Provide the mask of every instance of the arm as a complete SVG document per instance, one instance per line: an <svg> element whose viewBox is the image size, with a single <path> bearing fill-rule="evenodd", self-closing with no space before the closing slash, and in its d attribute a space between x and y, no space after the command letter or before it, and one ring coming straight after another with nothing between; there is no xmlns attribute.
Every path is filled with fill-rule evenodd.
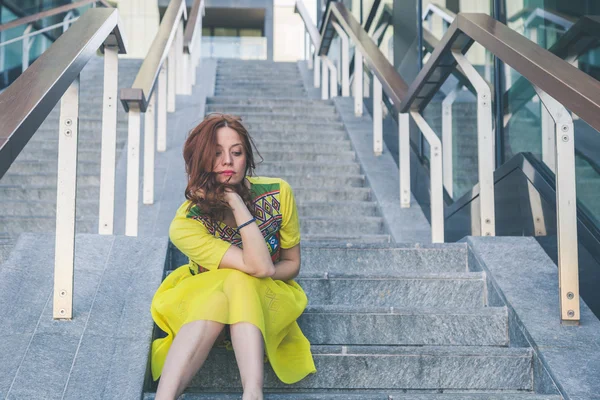
<svg viewBox="0 0 600 400"><path fill-rule="evenodd" d="M301 261L301 257L300 244L299 244L289 249L281 249L281 257L279 262L275 266L275 271L271 278L275 280L280 280L284 281L294 279L298 275L300 268Z"/></svg>
<svg viewBox="0 0 600 400"><path fill-rule="evenodd" d="M242 238L243 250L235 246L231 246L224 255L218 267L223 268L236 269L256 277L271 277L276 271L263 236L257 224L251 223L240 230L239 232ZM232 209L237 226L240 225L253 218L252 216L241 198L237 193L230 192L226 194L226 200Z"/></svg>

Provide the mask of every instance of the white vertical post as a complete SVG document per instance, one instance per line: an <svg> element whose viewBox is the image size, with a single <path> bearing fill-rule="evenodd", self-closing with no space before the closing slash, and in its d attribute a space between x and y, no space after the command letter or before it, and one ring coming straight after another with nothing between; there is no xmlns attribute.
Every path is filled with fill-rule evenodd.
<svg viewBox="0 0 600 400"><path fill-rule="evenodd" d="M186 87L185 77L187 72L184 58L183 47L183 20L180 20L178 30L177 28L175 39L172 47L175 47L175 51L176 59L175 63L176 65L176 94L186 94Z"/></svg>
<svg viewBox="0 0 600 400"><path fill-rule="evenodd" d="M320 70L321 68L320 63L320 58L318 54L318 51L315 46L313 68L313 75L314 87L317 88L320 86L320 79L321 81L320 74Z"/></svg>
<svg viewBox="0 0 600 400"><path fill-rule="evenodd" d="M533 87L555 122L556 158L556 198L558 249L559 291L561 322L568 325L578 325L580 318L580 299L579 292L577 210L574 134L574 127L571 115L559 102L535 86Z"/></svg>
<svg viewBox="0 0 600 400"><path fill-rule="evenodd" d="M312 53L313 46L309 35L308 34L307 30L305 34L308 48L307 53L307 57L308 67L309 69L313 69L314 65Z"/></svg>
<svg viewBox="0 0 600 400"><path fill-rule="evenodd" d="M186 53L182 54L183 67L181 75L183 75L182 79L183 85L182 94L187 95L192 95L192 81L191 77L193 69L193 66L191 60L191 55Z"/></svg>
<svg viewBox="0 0 600 400"><path fill-rule="evenodd" d="M422 116L417 111L411 111L410 114L417 125L430 146L430 198L431 216L432 238L432 243L444 243L444 223L443 178L442 145L440 140Z"/></svg>
<svg viewBox="0 0 600 400"><path fill-rule="evenodd" d="M556 153L555 130L555 125L554 120L546 108L547 107L541 106L541 120L542 142L542 161L554 172L556 172Z"/></svg>
<svg viewBox="0 0 600 400"><path fill-rule="evenodd" d="M354 108L355 116L362 116L363 112L363 58L360 52L357 47L355 47L354 72L354 102Z"/></svg>
<svg viewBox="0 0 600 400"><path fill-rule="evenodd" d="M321 76L322 80L321 85L321 99L324 100L328 100L329 80L328 65L326 56L321 56L321 60L320 64L321 68Z"/></svg>
<svg viewBox="0 0 600 400"><path fill-rule="evenodd" d="M69 11L65 16L63 19L63 25L62 27L63 33L66 32L69 27L71 19L75 16L74 15L73 11Z"/></svg>
<svg viewBox="0 0 600 400"><path fill-rule="evenodd" d="M341 65L342 87L342 96L347 98L350 94L349 79L349 66L350 62L349 57L349 41L348 37L342 28L338 24L334 22L333 25L341 41L341 59L340 63Z"/></svg>
<svg viewBox="0 0 600 400"><path fill-rule="evenodd" d="M118 72L118 47L114 46L104 46L104 89L103 98L102 131L101 157L100 178L99 213L99 224L98 233L102 235L112 235L114 228L114 205L115 183L116 155L117 122Z"/></svg>
<svg viewBox="0 0 600 400"><path fill-rule="evenodd" d="M79 77L77 77L69 87L61 99L59 137L56 216L55 259L53 305L53 319L73 319L73 291L76 207L77 173L78 127L79 105Z"/></svg>
<svg viewBox="0 0 600 400"><path fill-rule="evenodd" d="M29 35L33 27L32 25L28 25L25 30L23 34L22 45L22 73L29 67L30 55L30 50L34 40L35 40L35 36L30 38Z"/></svg>
<svg viewBox="0 0 600 400"><path fill-rule="evenodd" d="M327 59L327 64L329 69L330 75L329 81L330 87L330 98L337 97L338 93L337 69L335 65L331 60Z"/></svg>
<svg viewBox="0 0 600 400"><path fill-rule="evenodd" d="M408 113L399 113L399 158L400 180L400 192L401 208L409 208L411 201L411 186L410 163L410 117Z"/></svg>
<svg viewBox="0 0 600 400"><path fill-rule="evenodd" d="M168 83L167 94L168 92L167 108L168 112L175 112L176 108L176 65L175 44L172 44L169 51L168 60L168 66L167 70L168 78Z"/></svg>
<svg viewBox="0 0 600 400"><path fill-rule="evenodd" d="M167 102L168 98L167 87L167 66L165 61L160 70L158 80L158 91L155 95L157 98L157 151L162 152L166 151L167 135Z"/></svg>
<svg viewBox="0 0 600 400"><path fill-rule="evenodd" d="M373 143L374 154L379 157L382 153L383 147L383 121L382 98L382 86L380 81L374 73L373 76Z"/></svg>
<svg viewBox="0 0 600 400"><path fill-rule="evenodd" d="M485 236L495 236L495 219L494 178L495 160L493 127L492 114L492 103L491 90L487 82L483 79L464 55L458 49L452 54L463 71L474 87L477 93L478 103L477 111L478 147L478 163L479 185L480 193L479 195L481 227L481 234Z"/></svg>
<svg viewBox="0 0 600 400"><path fill-rule="evenodd" d="M155 120L156 92L150 98L145 114L144 133L144 158L143 181L143 204L149 205L154 203L154 187L155 153Z"/></svg>
<svg viewBox="0 0 600 400"><path fill-rule="evenodd" d="M125 235L130 236L138 236L138 214L139 192L139 155L140 143L141 121L141 112L138 104L130 104L129 108L128 139L127 170L126 207L126 220Z"/></svg>
<svg viewBox="0 0 600 400"><path fill-rule="evenodd" d="M446 96L442 102L442 144L443 148L444 178L444 187L451 198L453 198L453 144L453 112L452 108L461 87L456 87Z"/></svg>

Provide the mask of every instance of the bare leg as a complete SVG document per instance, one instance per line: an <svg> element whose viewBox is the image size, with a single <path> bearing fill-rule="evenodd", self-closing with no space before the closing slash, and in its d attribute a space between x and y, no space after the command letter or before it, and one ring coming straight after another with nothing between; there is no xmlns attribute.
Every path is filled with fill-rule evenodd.
<svg viewBox="0 0 600 400"><path fill-rule="evenodd" d="M201 320L183 325L175 337L166 358L156 395L155 400L173 400L178 398L189 384L194 376L206 359L217 337L223 329L224 325L213 321Z"/></svg>
<svg viewBox="0 0 600 400"><path fill-rule="evenodd" d="M249 323L241 322L230 326L231 337L236 359L240 373L244 392L242 400L263 400L264 362L264 345L262 333L257 327Z"/></svg>

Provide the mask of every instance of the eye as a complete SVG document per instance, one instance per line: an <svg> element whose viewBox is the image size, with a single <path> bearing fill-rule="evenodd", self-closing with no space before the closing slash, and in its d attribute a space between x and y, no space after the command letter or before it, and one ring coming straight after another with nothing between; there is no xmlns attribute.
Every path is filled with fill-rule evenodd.
<svg viewBox="0 0 600 400"><path fill-rule="evenodd" d="M234 152L232 153L236 156L241 156L242 154L242 152Z"/></svg>
<svg viewBox="0 0 600 400"><path fill-rule="evenodd" d="M219 151L218 152L217 150L216 155L218 158L221 154L221 152Z"/></svg>

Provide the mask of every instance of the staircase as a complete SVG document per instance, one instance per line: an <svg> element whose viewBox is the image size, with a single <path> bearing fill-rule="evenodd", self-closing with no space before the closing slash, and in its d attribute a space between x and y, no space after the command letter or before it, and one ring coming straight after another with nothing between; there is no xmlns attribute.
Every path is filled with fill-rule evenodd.
<svg viewBox="0 0 600 400"><path fill-rule="evenodd" d="M308 100L295 64L259 62L222 61L218 64L216 96L208 99L207 112L225 112L241 115L265 161L258 170L259 175L284 177L293 187L300 211L303 240L301 273L297 280L307 293L310 303L298 322L310 342L318 372L294 385L283 385L268 366L265 370L266 399L457 400L560 400L559 396L534 393L534 356L530 348L510 347L508 310L505 305L489 299L485 272L470 270L466 244L421 245L415 244L391 244L374 201L335 109L329 101ZM216 347L184 395L185 400L240 399L241 383L233 352ZM175 250L173 266L177 267L187 262L184 255ZM154 393L150 389L143 398L154 399Z"/></svg>
<svg viewBox="0 0 600 400"><path fill-rule="evenodd" d="M56 221L55 215L60 103L52 111L34 135L8 171L0 180L0 264L6 259L18 235L24 232L54 232ZM79 135L76 228L77 232L96 233L98 228L101 138L102 134L103 64L103 57L91 60L81 73L80 90ZM119 88L131 86L142 61L122 59L119 68ZM117 132L117 162L124 149L127 136L127 115L118 103Z"/></svg>

